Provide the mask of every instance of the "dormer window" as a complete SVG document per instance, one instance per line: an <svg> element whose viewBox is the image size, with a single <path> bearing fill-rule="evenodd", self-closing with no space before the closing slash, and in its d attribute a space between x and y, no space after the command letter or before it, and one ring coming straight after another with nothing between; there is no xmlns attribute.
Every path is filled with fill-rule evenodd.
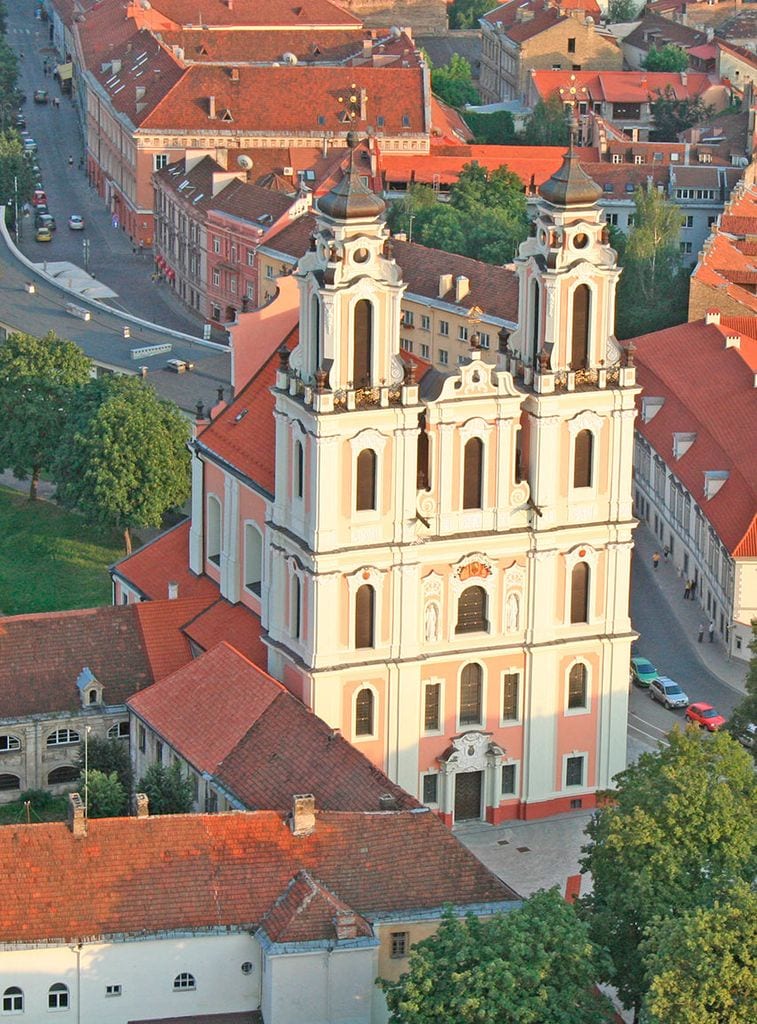
<svg viewBox="0 0 757 1024"><path fill-rule="evenodd" d="M76 680L76 684L80 694L80 699L83 707L98 705L103 702L103 688L92 672L88 667L84 667Z"/></svg>

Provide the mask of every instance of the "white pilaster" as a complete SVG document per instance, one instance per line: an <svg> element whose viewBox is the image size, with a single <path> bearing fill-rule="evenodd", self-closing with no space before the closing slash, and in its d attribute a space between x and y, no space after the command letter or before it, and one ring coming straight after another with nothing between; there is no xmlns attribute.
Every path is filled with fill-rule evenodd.
<svg viewBox="0 0 757 1024"><path fill-rule="evenodd" d="M199 575L203 572L204 534L204 464L195 450L193 451L191 463L192 485L191 514L191 522L189 538L189 567L192 572Z"/></svg>

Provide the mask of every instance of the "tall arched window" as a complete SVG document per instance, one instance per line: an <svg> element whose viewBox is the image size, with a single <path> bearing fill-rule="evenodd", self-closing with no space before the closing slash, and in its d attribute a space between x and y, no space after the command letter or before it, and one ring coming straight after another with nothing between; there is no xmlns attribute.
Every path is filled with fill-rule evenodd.
<svg viewBox="0 0 757 1024"><path fill-rule="evenodd" d="M371 302L362 298L356 305L354 311L353 358L353 386L357 388L370 385L372 380L372 354L373 308Z"/></svg>
<svg viewBox="0 0 757 1024"><path fill-rule="evenodd" d="M294 573L291 577L291 626L290 631L293 638L298 639L301 634L301 619L302 607L301 584L299 577Z"/></svg>
<svg viewBox="0 0 757 1024"><path fill-rule="evenodd" d="M257 595L261 595L262 569L262 551L263 545L261 532L252 524L248 522L245 526L245 545L244 560L245 572L244 583L245 587Z"/></svg>
<svg viewBox="0 0 757 1024"><path fill-rule="evenodd" d="M463 504L463 509L482 509L483 475L483 442L478 437L473 437L466 442L464 450Z"/></svg>
<svg viewBox="0 0 757 1024"><path fill-rule="evenodd" d="M426 416L424 412L418 415L417 458L417 490L430 490L430 450L429 437L427 431Z"/></svg>
<svg viewBox="0 0 757 1024"><path fill-rule="evenodd" d="M221 543L221 504L218 498L209 494L207 504L207 559L217 565L220 563Z"/></svg>
<svg viewBox="0 0 757 1024"><path fill-rule="evenodd" d="M587 669L585 664L581 663L577 663L570 669L568 684L568 709L577 709L586 708L587 704Z"/></svg>
<svg viewBox="0 0 757 1024"><path fill-rule="evenodd" d="M0 791L8 791L15 790L20 788L20 780L18 776L8 773L0 774Z"/></svg>
<svg viewBox="0 0 757 1024"><path fill-rule="evenodd" d="M470 663L463 668L460 681L460 696L459 719L460 725L480 724L482 719L482 706L483 672L482 666L476 663Z"/></svg>
<svg viewBox="0 0 757 1024"><path fill-rule="evenodd" d="M364 449L358 454L356 468L356 511L375 510L377 506L377 459L376 452L371 449Z"/></svg>
<svg viewBox="0 0 757 1024"><path fill-rule="evenodd" d="M74 766L59 766L48 773L48 777L47 781L49 785L62 784L76 781L80 776L80 769Z"/></svg>
<svg viewBox="0 0 757 1024"><path fill-rule="evenodd" d="M532 297L531 307L532 311L532 335L531 340L533 357L534 363L537 357L539 349L540 327L540 309L541 289L538 281L533 278L531 287Z"/></svg>
<svg viewBox="0 0 757 1024"><path fill-rule="evenodd" d="M570 623L583 623L588 622L589 584L590 571L587 562L578 562L573 568L571 578L570 619Z"/></svg>
<svg viewBox="0 0 757 1024"><path fill-rule="evenodd" d="M581 284L573 292L572 336L570 369L575 370L583 369L587 366L589 354L589 333L591 294L589 287L585 284Z"/></svg>
<svg viewBox="0 0 757 1024"><path fill-rule="evenodd" d="M302 499L304 492L304 448L301 440L296 440L294 444L294 493L295 497Z"/></svg>
<svg viewBox="0 0 757 1024"><path fill-rule="evenodd" d="M375 592L373 586L366 584L359 587L355 596L355 647L358 649L374 647L375 621Z"/></svg>
<svg viewBox="0 0 757 1024"><path fill-rule="evenodd" d="M574 474L573 487L592 487L593 453L593 433L585 428L577 433L574 444Z"/></svg>
<svg viewBox="0 0 757 1024"><path fill-rule="evenodd" d="M320 302L317 295L313 295L311 302L311 319L313 338L314 370L319 369L322 359L321 337L320 316Z"/></svg>
<svg viewBox="0 0 757 1024"><path fill-rule="evenodd" d="M355 701L355 736L369 736L374 734L374 694L369 688L363 688L357 695Z"/></svg>
<svg viewBox="0 0 757 1024"><path fill-rule="evenodd" d="M470 586L463 591L458 601L458 616L455 630L456 634L484 631L488 630L487 607L487 595L485 589L479 586Z"/></svg>

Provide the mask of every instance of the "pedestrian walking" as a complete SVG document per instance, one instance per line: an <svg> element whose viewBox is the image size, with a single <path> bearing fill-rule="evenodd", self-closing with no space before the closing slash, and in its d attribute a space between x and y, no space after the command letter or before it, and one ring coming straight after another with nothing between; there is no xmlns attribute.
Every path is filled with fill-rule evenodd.
<svg viewBox="0 0 757 1024"><path fill-rule="evenodd" d="M653 568L656 570L658 568L660 557L659 551L655 551L653 554L652 559Z"/></svg>
<svg viewBox="0 0 757 1024"><path fill-rule="evenodd" d="M714 636L715 626L714 620L710 620L708 628L709 642L713 643Z"/></svg>
<svg viewBox="0 0 757 1024"><path fill-rule="evenodd" d="M685 585L683 595L684 600L689 600L690 592L690 582L687 578Z"/></svg>
<svg viewBox="0 0 757 1024"><path fill-rule="evenodd" d="M698 629L698 642L702 644L704 633L704 624L700 623Z"/></svg>
<svg viewBox="0 0 757 1024"><path fill-rule="evenodd" d="M689 599L694 601L696 593L696 583L693 578L689 580Z"/></svg>
<svg viewBox="0 0 757 1024"><path fill-rule="evenodd" d="M670 551L669 547L665 546L663 551L664 559L667 561L669 557Z"/></svg>
<svg viewBox="0 0 757 1024"><path fill-rule="evenodd" d="M68 163L69 167L72 167L73 165L74 160L72 155L71 154L68 158Z"/></svg>

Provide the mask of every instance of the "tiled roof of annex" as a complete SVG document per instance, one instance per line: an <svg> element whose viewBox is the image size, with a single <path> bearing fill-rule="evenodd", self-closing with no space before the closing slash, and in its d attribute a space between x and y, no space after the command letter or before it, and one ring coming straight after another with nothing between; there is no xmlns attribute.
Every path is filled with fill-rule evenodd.
<svg viewBox="0 0 757 1024"><path fill-rule="evenodd" d="M601 10L596 0L554 0L549 8L545 10L544 0L509 0L481 16L481 20L494 26L501 24L509 37L515 39L510 30L517 26L528 26L540 20L544 14L551 14L554 21L554 16L568 11L581 12L593 17L598 21L601 15ZM531 14L532 18L523 20L523 14Z"/></svg>
<svg viewBox="0 0 757 1024"><path fill-rule="evenodd" d="M225 599L220 598L183 626L183 632L196 648L207 652L222 639L227 641L254 664L263 667L267 666L267 649L261 639L262 627L260 617L241 603L232 604Z"/></svg>
<svg viewBox="0 0 757 1024"><path fill-rule="evenodd" d="M111 574L122 579L143 598L149 601L166 598L168 580L178 585L179 598L198 597L208 606L218 598L218 586L207 577L194 575L188 568L190 520L186 519L166 531L131 555L119 560L110 567Z"/></svg>
<svg viewBox="0 0 757 1024"><path fill-rule="evenodd" d="M215 928L252 928L258 925L293 877L304 868L362 916L408 914L445 905L499 906L518 899L516 894L478 861L431 811L423 810L372 813L317 811L315 830L308 836L294 836L280 812L271 811L88 820L86 836L76 838L65 824L10 825L0 829L0 871L4 880L4 895L0 909L0 942L28 943L100 937ZM197 884L197 879L213 879L213 884ZM35 899L28 899L32 877Z"/></svg>
<svg viewBox="0 0 757 1024"><path fill-rule="evenodd" d="M270 940L276 944L307 941L315 935L322 937L337 938L337 919L339 915L349 916L352 926L350 938L372 937L372 928L366 919L357 914L325 886L312 877L308 871L302 870L294 877L266 915L261 926Z"/></svg>
<svg viewBox="0 0 757 1024"><path fill-rule="evenodd" d="M753 528L757 501L757 461L753 458L754 440L757 435L757 405L754 398L755 330L741 336L732 325L698 320L634 339L639 382L644 390L639 402L656 397L665 399L663 405L647 423L641 415L636 426L693 496L729 552L734 554ZM709 472L727 472L726 483L708 500L704 494L705 474ZM670 456L675 433L695 434L695 440L680 458ZM726 339L735 336L739 344L726 344Z"/></svg>
<svg viewBox="0 0 757 1024"><path fill-rule="evenodd" d="M708 41L706 32L696 30L688 26L671 20L653 12L647 12L636 26L628 35L623 37L623 43L644 50L655 47L659 48L670 43L685 49L698 46Z"/></svg>
<svg viewBox="0 0 757 1024"><path fill-rule="evenodd" d="M129 696L151 684L165 672L174 670L191 658L189 644L180 631L181 625L198 613L203 603L190 599L12 616L0 618L0 718L81 710L81 696L75 681L86 666L101 684L105 705L124 704Z"/></svg>
<svg viewBox="0 0 757 1024"><path fill-rule="evenodd" d="M360 19L348 12L343 6L330 0L266 0L262 3L258 0L237 0L232 6L217 1L212 4L205 4L201 11L203 25L238 30L247 29L289 27L293 28L346 26L359 30L362 26ZM151 0L152 8L171 20L178 26L197 24L198 8L195 0Z"/></svg>
<svg viewBox="0 0 757 1024"><path fill-rule="evenodd" d="M743 307L745 313L757 313L757 296L754 289L757 281L757 185L739 185L720 218L718 227L706 242L692 276L692 280L724 293Z"/></svg>
<svg viewBox="0 0 757 1024"><path fill-rule="evenodd" d="M581 71L571 72L555 70L534 70L531 75L534 86L542 99L548 99L562 89L575 89L577 93L582 95L584 90L593 101L644 103L657 96L658 91L663 92L670 89L677 99L693 99L705 92L712 84L707 74L689 71L683 75L669 72L625 71Z"/></svg>

